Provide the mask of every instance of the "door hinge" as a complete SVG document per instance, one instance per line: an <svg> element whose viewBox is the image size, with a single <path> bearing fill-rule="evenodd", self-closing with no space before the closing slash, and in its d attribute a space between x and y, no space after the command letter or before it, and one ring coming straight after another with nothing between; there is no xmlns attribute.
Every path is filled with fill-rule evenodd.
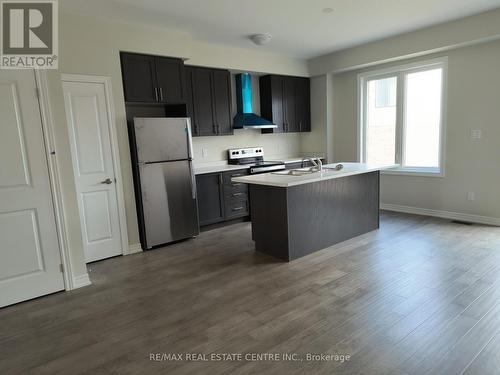
<svg viewBox="0 0 500 375"><path fill-rule="evenodd" d="M63 264L60 264L59 267L61 273L64 273L64 268Z"/></svg>

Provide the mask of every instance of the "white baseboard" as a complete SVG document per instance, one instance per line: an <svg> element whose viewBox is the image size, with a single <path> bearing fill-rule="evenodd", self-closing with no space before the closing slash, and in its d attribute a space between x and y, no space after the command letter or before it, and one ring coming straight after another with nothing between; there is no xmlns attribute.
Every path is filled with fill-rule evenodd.
<svg viewBox="0 0 500 375"><path fill-rule="evenodd" d="M500 226L500 218L489 217L469 214L454 212L437 210L407 206L381 203L380 208L384 210L407 213L412 214L436 217L454 220L497 226Z"/></svg>
<svg viewBox="0 0 500 375"><path fill-rule="evenodd" d="M88 273L85 273L85 274L74 276L72 282L73 280L73 289L75 289L90 285L91 285L91 282Z"/></svg>
<svg viewBox="0 0 500 375"><path fill-rule="evenodd" d="M129 245L129 249L128 254L133 254L138 253L143 251L140 243L135 243L137 244L131 244Z"/></svg>

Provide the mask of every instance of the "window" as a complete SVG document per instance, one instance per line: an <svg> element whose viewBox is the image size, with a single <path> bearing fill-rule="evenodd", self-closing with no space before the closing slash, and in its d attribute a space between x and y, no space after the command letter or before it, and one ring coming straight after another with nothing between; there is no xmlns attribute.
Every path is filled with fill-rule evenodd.
<svg viewBox="0 0 500 375"><path fill-rule="evenodd" d="M443 104L446 69L446 58L426 62L398 67L381 71L364 73L359 76L360 93L359 156L361 161L369 163L400 164L399 168L388 172L391 173L443 175L443 126L444 108Z"/></svg>

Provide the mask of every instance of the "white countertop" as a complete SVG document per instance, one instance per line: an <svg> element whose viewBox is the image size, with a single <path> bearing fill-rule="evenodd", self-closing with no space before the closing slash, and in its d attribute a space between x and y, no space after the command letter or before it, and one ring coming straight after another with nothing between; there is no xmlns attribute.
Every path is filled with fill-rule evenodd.
<svg viewBox="0 0 500 375"><path fill-rule="evenodd" d="M334 168L337 164L341 164L345 167L340 171L332 170L325 170L322 172L317 172L298 176L282 174L279 172L273 172L269 173L245 176L232 178L232 181L242 183L263 185L279 187L289 187L303 184L316 182L343 177L360 174L388 169L397 167L397 164L389 165L358 163L353 163L348 162L344 163L338 163L324 165L324 167Z"/></svg>
<svg viewBox="0 0 500 375"><path fill-rule="evenodd" d="M194 170L196 175L203 174L221 172L233 170L246 169L250 168L250 166L240 165L231 165L224 161L207 163L194 164ZM267 162L274 161L284 162L286 164L290 163L301 162L305 157L298 156L296 157L273 157L265 158Z"/></svg>

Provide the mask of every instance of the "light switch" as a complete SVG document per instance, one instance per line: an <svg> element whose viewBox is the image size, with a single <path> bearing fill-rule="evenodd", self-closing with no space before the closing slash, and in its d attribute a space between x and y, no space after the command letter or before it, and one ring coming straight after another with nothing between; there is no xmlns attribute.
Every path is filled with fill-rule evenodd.
<svg viewBox="0 0 500 375"><path fill-rule="evenodd" d="M471 139L481 139L482 135L482 130L480 129L471 129L470 133Z"/></svg>
<svg viewBox="0 0 500 375"><path fill-rule="evenodd" d="M475 193L473 192L467 192L467 200L470 201L474 201L475 199Z"/></svg>
<svg viewBox="0 0 500 375"><path fill-rule="evenodd" d="M205 158L208 156L208 150L206 148L202 148L202 157Z"/></svg>

